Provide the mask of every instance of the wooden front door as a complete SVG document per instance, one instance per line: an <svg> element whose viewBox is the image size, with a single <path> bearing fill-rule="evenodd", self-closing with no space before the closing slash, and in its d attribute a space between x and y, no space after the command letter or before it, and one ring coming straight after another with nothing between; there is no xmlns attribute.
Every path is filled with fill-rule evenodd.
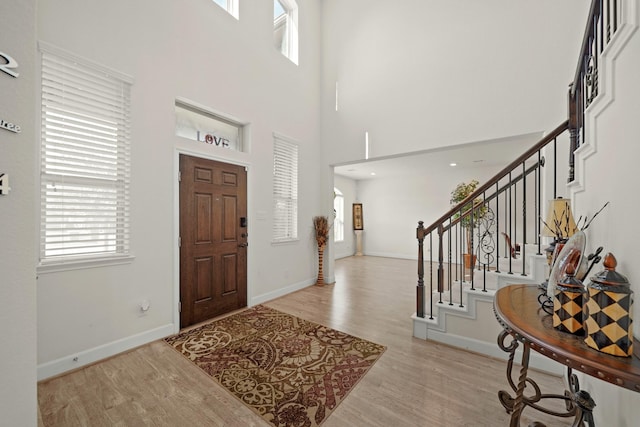
<svg viewBox="0 0 640 427"><path fill-rule="evenodd" d="M246 171L244 167L180 154L180 297L181 301L180 327L185 327L246 306L247 302L247 206Z"/></svg>

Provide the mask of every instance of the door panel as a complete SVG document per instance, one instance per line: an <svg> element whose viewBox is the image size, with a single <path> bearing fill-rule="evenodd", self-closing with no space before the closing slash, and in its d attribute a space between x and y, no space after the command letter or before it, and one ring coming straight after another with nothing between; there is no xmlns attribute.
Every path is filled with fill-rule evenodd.
<svg viewBox="0 0 640 427"><path fill-rule="evenodd" d="M235 241L237 237L236 235L238 227L238 218L237 207L238 205L236 197L225 196L223 199L223 213L224 217L223 224L224 227L222 240L227 242L231 241Z"/></svg>
<svg viewBox="0 0 640 427"><path fill-rule="evenodd" d="M195 259L195 286L196 292L194 297L196 304L212 298L211 289L210 285L213 279L213 258L209 257L202 257L204 258Z"/></svg>
<svg viewBox="0 0 640 427"><path fill-rule="evenodd" d="M241 226L241 217L246 217L246 172L244 167L189 156L181 155L180 160L181 179L180 184L180 269L181 327L185 327L246 306L247 230Z"/></svg>
<svg viewBox="0 0 640 427"><path fill-rule="evenodd" d="M211 219L213 215L213 201L211 195L207 194L195 194L196 215L197 215L195 224L196 228L195 244L212 244L213 240Z"/></svg>
<svg viewBox="0 0 640 427"><path fill-rule="evenodd" d="M224 278L224 293L225 295L236 292L238 291L237 286L237 280L236 276L237 266L237 256L234 254L228 254L223 258Z"/></svg>

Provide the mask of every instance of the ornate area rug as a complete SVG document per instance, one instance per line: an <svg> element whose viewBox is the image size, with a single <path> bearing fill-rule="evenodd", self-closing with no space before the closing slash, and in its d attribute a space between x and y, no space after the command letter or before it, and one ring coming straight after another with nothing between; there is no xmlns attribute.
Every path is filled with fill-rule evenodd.
<svg viewBox="0 0 640 427"><path fill-rule="evenodd" d="M385 347L261 305L165 339L172 346L211 376L231 393L275 426L307 427L320 425L346 396L384 351Z"/></svg>

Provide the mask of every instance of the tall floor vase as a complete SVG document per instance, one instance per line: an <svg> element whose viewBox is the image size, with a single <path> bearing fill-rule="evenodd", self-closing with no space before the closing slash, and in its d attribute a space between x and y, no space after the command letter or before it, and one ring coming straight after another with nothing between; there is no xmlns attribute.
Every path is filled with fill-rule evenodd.
<svg viewBox="0 0 640 427"><path fill-rule="evenodd" d="M319 261L318 270L318 275L316 285L320 286L324 286L324 285L323 262L325 245L319 245L318 248L318 263Z"/></svg>

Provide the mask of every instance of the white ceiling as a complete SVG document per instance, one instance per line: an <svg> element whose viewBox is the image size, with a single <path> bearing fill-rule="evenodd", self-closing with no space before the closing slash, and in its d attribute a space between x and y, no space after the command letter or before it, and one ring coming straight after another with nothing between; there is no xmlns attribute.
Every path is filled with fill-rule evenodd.
<svg viewBox="0 0 640 427"><path fill-rule="evenodd" d="M411 175L420 175L427 167L432 174L434 170L449 168L451 163L456 163L458 168L465 168L495 166L497 172L527 150L542 138L543 134L538 132L528 134L464 144L448 147L379 158L339 165L334 166L334 173L355 180L383 178Z"/></svg>

